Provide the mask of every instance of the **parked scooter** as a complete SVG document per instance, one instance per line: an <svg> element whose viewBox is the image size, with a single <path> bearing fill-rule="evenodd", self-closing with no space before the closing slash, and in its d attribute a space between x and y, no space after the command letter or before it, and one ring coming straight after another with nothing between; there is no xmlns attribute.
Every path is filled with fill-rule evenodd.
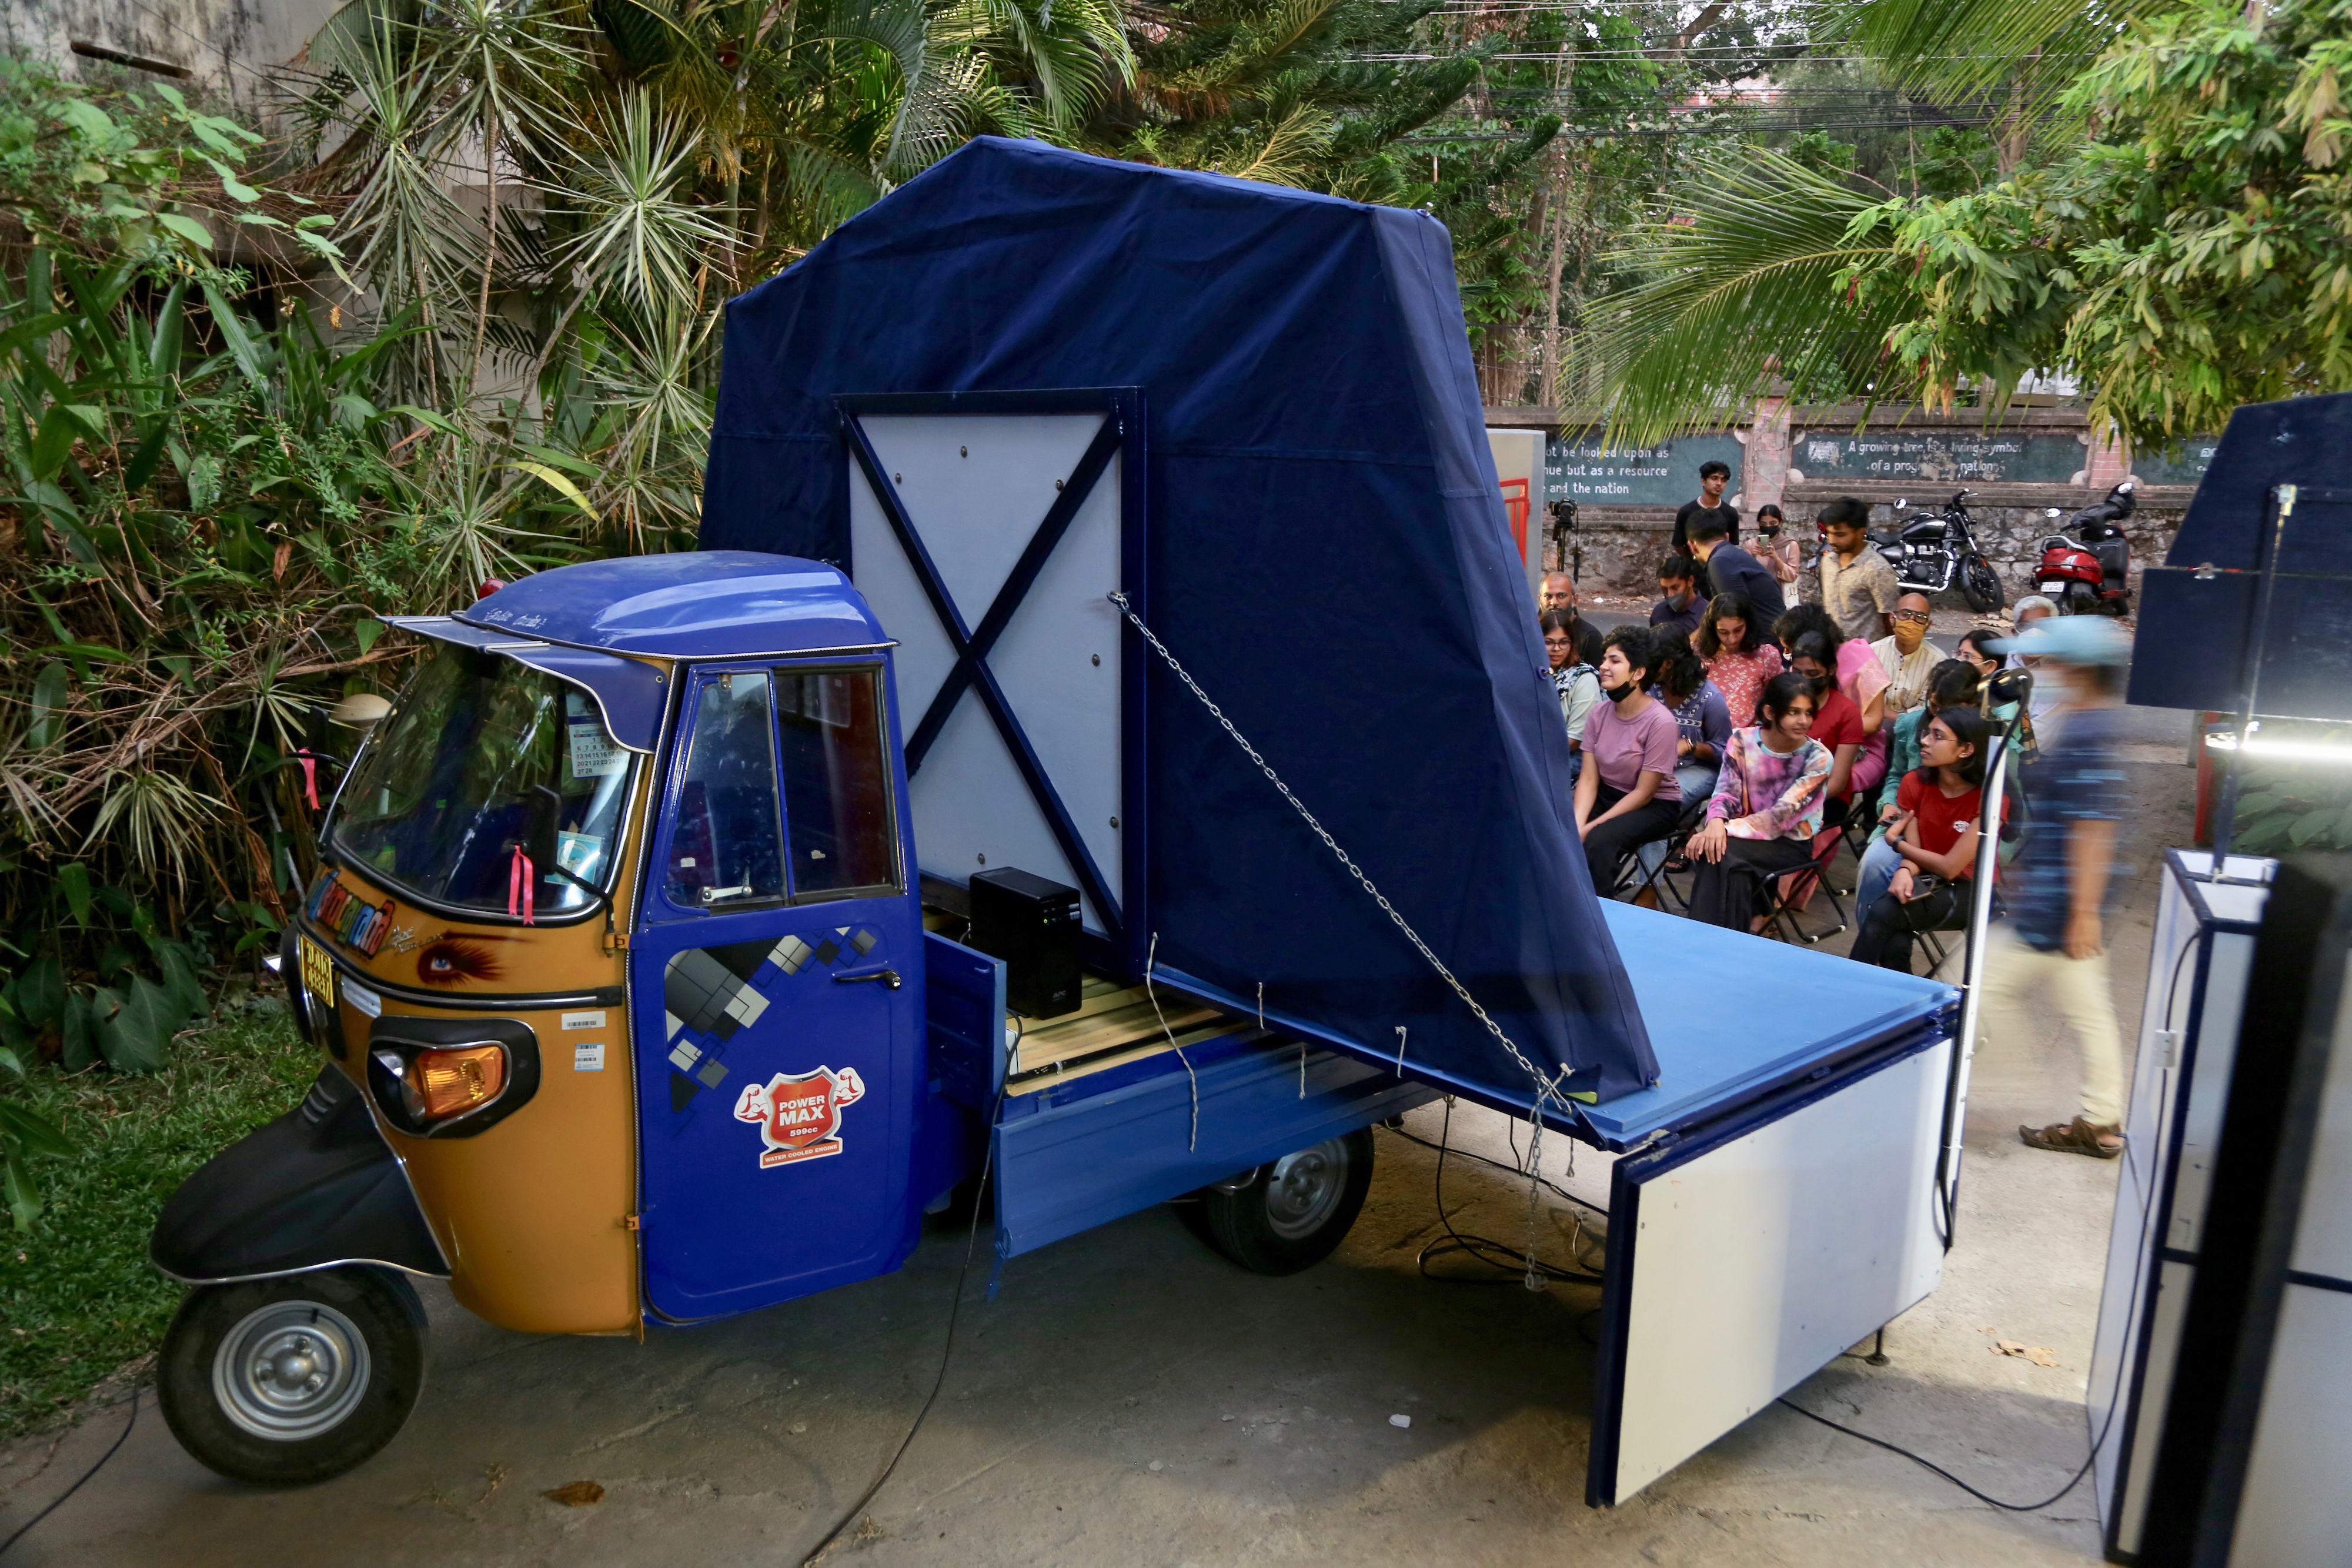
<svg viewBox="0 0 2352 1568"><path fill-rule="evenodd" d="M1942 513L1908 512L1908 501L1900 499L1894 503L1898 515L1895 528L1873 531L1871 542L1894 569L1902 590L1930 594L1958 588L1970 610L1986 614L2001 609L2006 597L2000 576L1973 538L1973 520L1964 503L1969 490L1960 490Z"/></svg>
<svg viewBox="0 0 2352 1568"><path fill-rule="evenodd" d="M2039 591L2055 601L2063 613L2086 613L2095 610L2120 616L2129 614L2129 544L2119 524L2135 510L2135 482L2127 479L2116 485L2101 502L2064 517L2056 533L2043 538L2038 575ZM2053 507L2045 515L2060 518L2060 509Z"/></svg>

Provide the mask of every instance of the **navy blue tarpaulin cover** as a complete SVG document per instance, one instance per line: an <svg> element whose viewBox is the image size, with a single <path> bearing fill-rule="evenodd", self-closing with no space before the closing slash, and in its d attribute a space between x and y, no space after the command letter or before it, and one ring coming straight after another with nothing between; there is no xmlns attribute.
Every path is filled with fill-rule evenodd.
<svg viewBox="0 0 2352 1568"><path fill-rule="evenodd" d="M1567 742L1486 443L1446 231L1430 216L1219 177L1097 159L1031 142L980 138L844 225L802 262L730 304L701 543L849 562L846 461L836 394L1140 387L1148 422L1149 622L1537 1066L1577 1070L1569 1088L1605 1099L1638 1090L1658 1075L1638 1007L1588 878L1573 826ZM1193 697L1155 663L1149 701L1149 883L1159 963L1266 1008L1387 1057L1405 1027L1408 1071L1524 1104L1530 1082Z"/></svg>
<svg viewBox="0 0 2352 1568"><path fill-rule="evenodd" d="M2163 564L2144 570L2129 691L2132 703L2230 713L2242 710L2249 695L2260 605L2260 570L2275 548L2276 580L2266 626L2261 628L2262 666L2256 706L2264 716L2352 720L2352 503L2346 457L2352 449L2352 393L2335 393L2242 406L2232 413ZM2277 486L2296 486L2297 501L2284 530L2275 527Z"/></svg>

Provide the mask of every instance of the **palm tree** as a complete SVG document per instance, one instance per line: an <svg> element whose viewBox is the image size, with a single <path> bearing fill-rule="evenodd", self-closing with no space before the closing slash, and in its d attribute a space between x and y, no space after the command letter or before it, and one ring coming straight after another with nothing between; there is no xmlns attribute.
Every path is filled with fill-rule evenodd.
<svg viewBox="0 0 2352 1568"><path fill-rule="evenodd" d="M2092 418L2145 449L2218 427L2240 402L2352 385L2352 279L2340 267L2340 235L2352 218L2334 60L2352 9L2344 0L2294 0L2274 9L2230 0L2130 0L2123 5L1864 0L1845 16L1843 38L1916 90L1994 97L2005 179L1981 193L1939 197L1874 191L1751 148L1712 161L1675 193L1672 210L1703 212L1697 222L1656 217L1632 232L1622 256L1648 275L1622 298L1596 344L1613 434L1633 444L1719 423L1769 389L1808 401L1977 402L1993 415L2030 371L2066 371L2089 391Z"/></svg>

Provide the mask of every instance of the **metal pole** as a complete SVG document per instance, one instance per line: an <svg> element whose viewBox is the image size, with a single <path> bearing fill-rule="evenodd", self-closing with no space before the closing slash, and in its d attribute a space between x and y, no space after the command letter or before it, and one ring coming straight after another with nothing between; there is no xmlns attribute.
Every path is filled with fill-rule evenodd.
<svg viewBox="0 0 2352 1568"><path fill-rule="evenodd" d="M1964 1117L1979 1023L2005 781L2016 720L1995 736L1978 818L1979 836L1964 963L1960 1028L1948 1080L1937 1187L1946 1209L1944 1245L1948 1251L1956 1238L1958 1182L1964 1140ZM2025 700L2017 705L2020 718L2025 714Z"/></svg>
<svg viewBox="0 0 2352 1568"><path fill-rule="evenodd" d="M2225 882L2229 844L2233 834L2235 809L2248 746L2256 719L2258 695L2284 532L2296 505L2298 486L2282 484L2274 488L2274 513L2270 542L2259 565L2260 584L2245 671L2245 702L2239 716L2237 743L2226 762L2221 797L2214 820L2211 877L2214 882Z"/></svg>

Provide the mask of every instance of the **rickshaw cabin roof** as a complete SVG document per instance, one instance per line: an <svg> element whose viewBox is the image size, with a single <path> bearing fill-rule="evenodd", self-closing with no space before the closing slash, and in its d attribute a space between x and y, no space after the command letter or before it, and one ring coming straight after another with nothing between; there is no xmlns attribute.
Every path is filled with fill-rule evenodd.
<svg viewBox="0 0 2352 1568"><path fill-rule="evenodd" d="M874 649L888 640L845 575L832 566L808 559L742 550L707 550L606 559L572 564L522 578L457 612L457 620L485 629L574 647L646 657L687 660L786 655Z"/></svg>

